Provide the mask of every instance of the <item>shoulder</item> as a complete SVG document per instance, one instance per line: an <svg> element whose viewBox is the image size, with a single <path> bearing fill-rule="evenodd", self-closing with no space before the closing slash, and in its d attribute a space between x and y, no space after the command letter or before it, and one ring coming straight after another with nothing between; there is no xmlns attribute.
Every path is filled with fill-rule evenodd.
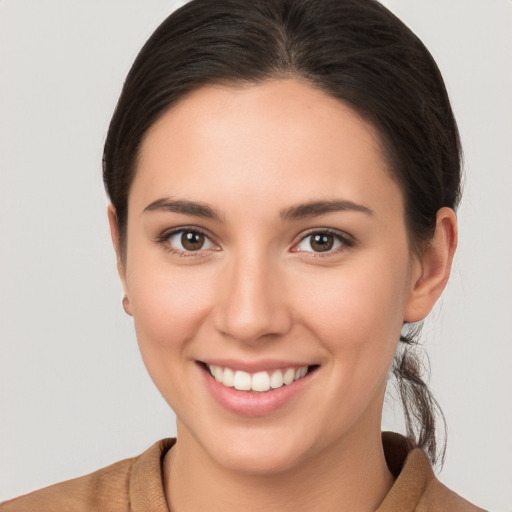
<svg viewBox="0 0 512 512"><path fill-rule="evenodd" d="M37 510L41 512L62 510L77 512L103 509L106 500L118 510L129 510L128 485L133 459L126 459L84 476L56 484L50 486L3 503L0 507L1 512Z"/></svg>
<svg viewBox="0 0 512 512"><path fill-rule="evenodd" d="M56 484L8 501L0 505L0 512L57 512L61 511L72 512L89 512L93 510L100 510L104 512L120 512L134 510L133 502L152 503L161 504L156 510L166 511L165 499L163 494L161 461L168 450L175 442L171 439L165 439L156 443L139 456L123 460L84 476Z"/></svg>

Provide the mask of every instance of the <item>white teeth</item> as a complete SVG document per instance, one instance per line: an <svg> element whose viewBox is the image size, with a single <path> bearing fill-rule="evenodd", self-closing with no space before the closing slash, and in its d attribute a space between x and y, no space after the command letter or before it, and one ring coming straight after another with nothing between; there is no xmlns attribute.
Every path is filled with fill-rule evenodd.
<svg viewBox="0 0 512 512"><path fill-rule="evenodd" d="M277 370L272 373L272 375L270 379L270 387L274 389L278 388L283 386L284 383L283 378L283 374L281 370Z"/></svg>
<svg viewBox="0 0 512 512"><path fill-rule="evenodd" d="M252 375L246 372L239 370L235 371L229 368L225 368L215 365L208 365L209 370L216 380L227 387L233 387L238 390L243 391L248 391L265 392L271 389L276 389L289 384L305 376L308 370L308 366L296 368L289 368L281 370L275 370L271 372L265 371L258 372Z"/></svg>
<svg viewBox="0 0 512 512"><path fill-rule="evenodd" d="M223 373L224 373L221 367L217 366L215 366L213 371L213 375L218 382L222 382L223 380Z"/></svg>
<svg viewBox="0 0 512 512"><path fill-rule="evenodd" d="M288 385L292 383L294 381L295 373L295 369L291 368L288 368L284 373L283 380L284 384Z"/></svg>
<svg viewBox="0 0 512 512"><path fill-rule="evenodd" d="M234 385L234 371L229 368L225 368L224 370L222 383L226 386L229 387L233 387Z"/></svg>
<svg viewBox="0 0 512 512"><path fill-rule="evenodd" d="M270 377L267 371L263 371L257 373L252 376L252 390L260 392L268 391L270 388Z"/></svg>
<svg viewBox="0 0 512 512"><path fill-rule="evenodd" d="M251 376L249 373L242 371L236 371L234 375L234 385L235 389L244 391L251 390L252 381Z"/></svg>

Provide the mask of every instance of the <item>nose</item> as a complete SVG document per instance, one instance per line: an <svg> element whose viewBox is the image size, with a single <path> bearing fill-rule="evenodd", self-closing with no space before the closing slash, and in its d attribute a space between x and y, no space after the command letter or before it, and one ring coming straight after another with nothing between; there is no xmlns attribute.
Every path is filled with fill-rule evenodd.
<svg viewBox="0 0 512 512"><path fill-rule="evenodd" d="M290 330L292 323L292 317L283 278L276 265L272 265L264 255L258 256L254 254L250 257L238 257L225 267L219 276L220 283L213 314L215 328L224 335L246 344L268 340L284 335Z"/></svg>

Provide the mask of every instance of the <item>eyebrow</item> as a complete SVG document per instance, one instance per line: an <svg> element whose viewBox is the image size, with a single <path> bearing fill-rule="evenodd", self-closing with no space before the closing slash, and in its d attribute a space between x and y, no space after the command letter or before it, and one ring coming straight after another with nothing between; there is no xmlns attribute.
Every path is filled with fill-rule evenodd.
<svg viewBox="0 0 512 512"><path fill-rule="evenodd" d="M280 211L280 218L284 221L292 221L310 217L318 216L333 212L352 211L361 212L369 215L373 215L373 211L364 205L347 200L331 200L329 201L314 201L291 206ZM156 211L163 211L195 216L214 220L218 222L222 222L221 216L217 210L204 203L186 200L173 200L169 198L162 198L153 202L146 207L143 212Z"/></svg>
<svg viewBox="0 0 512 512"><path fill-rule="evenodd" d="M159 211L170 212L200 217L214 220L220 222L222 221L220 214L215 209L204 203L185 200L174 200L167 198L163 198L155 201L145 207L144 212L155 211Z"/></svg>
<svg viewBox="0 0 512 512"><path fill-rule="evenodd" d="M366 206L347 200L333 200L329 201L316 201L295 205L285 209L280 212L280 216L283 221L291 221L311 217L318 216L333 212L352 211L361 212L369 215L373 215L373 211Z"/></svg>

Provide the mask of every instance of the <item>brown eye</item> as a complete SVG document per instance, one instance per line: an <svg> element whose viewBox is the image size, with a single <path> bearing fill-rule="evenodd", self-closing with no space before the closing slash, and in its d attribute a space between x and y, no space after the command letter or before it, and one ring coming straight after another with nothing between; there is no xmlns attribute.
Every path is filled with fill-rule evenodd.
<svg viewBox="0 0 512 512"><path fill-rule="evenodd" d="M336 252L336 250L344 246L350 247L353 244L345 237L342 234L332 233L328 231L318 231L318 232L307 235L297 244L293 250L295 252L323 253L330 252Z"/></svg>
<svg viewBox="0 0 512 512"><path fill-rule="evenodd" d="M171 247L173 251L184 253L197 252L210 249L215 249L216 247L214 243L210 239L210 238L200 231L192 229L182 229L164 237L163 241Z"/></svg>
<svg viewBox="0 0 512 512"><path fill-rule="evenodd" d="M205 236L201 233L189 231L184 231L181 236L181 243L184 249L188 251L195 251L199 250L204 246Z"/></svg>
<svg viewBox="0 0 512 512"><path fill-rule="evenodd" d="M324 252L332 249L334 245L335 240L334 235L322 233L323 234L316 234L311 237L310 244L313 251L318 252Z"/></svg>

